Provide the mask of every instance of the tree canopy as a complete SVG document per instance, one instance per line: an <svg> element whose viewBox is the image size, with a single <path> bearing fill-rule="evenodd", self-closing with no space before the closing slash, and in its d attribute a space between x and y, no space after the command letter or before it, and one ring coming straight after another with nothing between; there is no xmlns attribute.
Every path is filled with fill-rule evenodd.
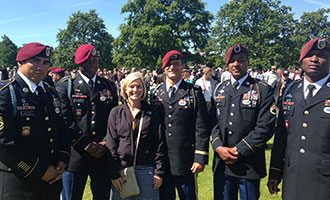
<svg viewBox="0 0 330 200"><path fill-rule="evenodd" d="M95 10L91 10L87 13L79 11L72 14L67 22L67 28L60 30L56 37L59 44L56 48L52 57L52 61L56 67L76 68L77 65L74 63L74 59L75 53L77 49L80 45L88 43L94 45L97 49L99 53L100 63L100 67L106 68L112 66L112 46L113 38L107 31L103 21L98 15Z"/></svg>
<svg viewBox="0 0 330 200"><path fill-rule="evenodd" d="M11 67L16 65L16 56L18 51L18 47L10 40L8 36L5 35L1 37L2 39L2 41L0 43L0 65L5 65L3 66Z"/></svg>
<svg viewBox="0 0 330 200"><path fill-rule="evenodd" d="M205 10L205 4L199 0L132 0L123 6L121 13L129 13L125 23L120 25L120 36L114 40L114 53L113 62L120 66L129 67L135 66L137 67L160 68L161 64L161 60L165 53L171 50L175 49L183 52L187 60L193 60L196 62L201 62L201 57L198 53L198 50L206 45L210 29L210 25L212 18L212 14Z"/></svg>

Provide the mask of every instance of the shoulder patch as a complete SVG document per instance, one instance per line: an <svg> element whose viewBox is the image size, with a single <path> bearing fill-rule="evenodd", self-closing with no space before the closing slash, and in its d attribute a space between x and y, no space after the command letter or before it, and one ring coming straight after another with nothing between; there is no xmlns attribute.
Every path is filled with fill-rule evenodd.
<svg viewBox="0 0 330 200"><path fill-rule="evenodd" d="M0 91L1 91L7 87L16 80L13 78L11 79L0 81Z"/></svg>
<svg viewBox="0 0 330 200"><path fill-rule="evenodd" d="M61 80L61 82L65 82L69 80L70 79L74 80L76 77L75 75L70 75L63 77Z"/></svg>

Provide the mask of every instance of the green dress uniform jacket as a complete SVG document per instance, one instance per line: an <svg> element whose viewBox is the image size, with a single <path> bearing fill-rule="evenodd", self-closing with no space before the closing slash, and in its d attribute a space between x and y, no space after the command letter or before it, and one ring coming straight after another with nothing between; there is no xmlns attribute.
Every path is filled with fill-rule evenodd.
<svg viewBox="0 0 330 200"><path fill-rule="evenodd" d="M69 166L69 171L80 171L89 170L97 168L106 168L107 157L111 154L107 153L102 158L95 158L89 155L85 150L88 144L92 142L101 142L105 138L107 129L107 119L112 108L118 105L118 97L114 84L108 80L97 76L92 90L84 80L78 72L76 75L62 78L58 83L56 87L61 100L61 107L64 118L68 124L71 135L72 145L71 158Z"/></svg>
<svg viewBox="0 0 330 200"><path fill-rule="evenodd" d="M60 112L60 102L55 89L51 86L44 82L46 100L42 103L37 95L31 92L28 86L18 74L13 79L1 82L0 95L0 199L9 200L23 200L48 199L59 196L63 184L59 180L53 184L49 184L41 180L49 165L53 165L56 167L58 162L62 161L68 164L70 156L70 139L65 125ZM40 106L44 103L44 107Z"/></svg>
<svg viewBox="0 0 330 200"><path fill-rule="evenodd" d="M223 172L227 175L239 178L254 179L259 179L266 176L265 154L266 142L272 137L275 123L275 114L272 109L274 108L274 102L273 91L271 87L248 76L236 92L229 79L223 82L217 87L214 93L213 101L209 117L212 129L211 134L211 143L214 151L213 170L219 170ZM228 165L221 159L216 150L219 146L230 147L237 147L240 156L234 165Z"/></svg>
<svg viewBox="0 0 330 200"><path fill-rule="evenodd" d="M296 81L286 92L283 97L283 101L281 102L279 119L272 151L269 179L281 181L283 177L283 189L282 197L286 200L296 199L303 200L330 200L330 105L330 78L315 95L309 104L305 103L303 88L303 81Z"/></svg>
<svg viewBox="0 0 330 200"><path fill-rule="evenodd" d="M206 126L207 114L205 101L201 89L194 86L182 80L175 94L174 98L170 100L164 83L158 86L153 93L151 97L151 103L155 110L160 113L161 119L164 124L165 130L165 136L170 170L172 175L181 176L191 173L192 164L195 162L202 164L208 164L209 133Z"/></svg>

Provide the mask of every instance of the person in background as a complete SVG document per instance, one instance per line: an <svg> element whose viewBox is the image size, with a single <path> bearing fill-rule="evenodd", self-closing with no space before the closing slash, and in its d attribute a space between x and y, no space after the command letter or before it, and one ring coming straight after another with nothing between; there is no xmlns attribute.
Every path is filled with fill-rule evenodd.
<svg viewBox="0 0 330 200"><path fill-rule="evenodd" d="M68 136L69 132L60 112L60 103L55 89L47 83L42 81L47 74L50 63L51 47L38 43L30 43L23 46L19 51L16 58L18 66L18 70L14 78L6 81L1 82L0 89L0 189L0 199L5 200L59 200L62 187L62 183L61 178L67 167L70 157L70 139Z"/></svg>
<svg viewBox="0 0 330 200"><path fill-rule="evenodd" d="M277 72L276 70L276 66L272 66L271 69L271 71L267 72L265 75L265 83L266 83L272 87L273 88L274 88L276 84L280 82L280 77Z"/></svg>
<svg viewBox="0 0 330 200"><path fill-rule="evenodd" d="M134 155L136 154L136 163L135 172L140 190L140 194L128 199L141 200L150 199L155 200L159 199L159 193L158 189L162 185L163 177L165 173L165 165L166 153L164 133L161 123L159 114L145 101L147 91L142 77L139 72L129 74L124 80L121 91L124 100L124 103L112 109L109 116L106 140L106 144L112 155L115 161L112 165L115 165L115 176L111 177L113 186L112 190L111 199L119 199L119 192L124 184L119 174L120 170L133 165ZM135 152L137 141L137 136L141 128L141 134L138 146L138 150ZM143 117L142 124L140 123Z"/></svg>
<svg viewBox="0 0 330 200"><path fill-rule="evenodd" d="M57 82L64 77L65 73L65 69L61 68L56 68L51 70L52 74L51 72L52 80L54 82L55 86Z"/></svg>
<svg viewBox="0 0 330 200"><path fill-rule="evenodd" d="M282 191L282 199L317 200L326 200L330 199L330 182L329 178L330 160L330 150L329 146L330 142L330 76L329 72L330 66L330 43L324 38L316 38L305 44L301 50L299 62L301 62L302 68L305 73L303 80L296 81L286 89L283 95L283 99L280 103L280 112L271 155L269 174L268 188L271 194L277 194L279 191L279 183L283 178Z"/></svg>
<svg viewBox="0 0 330 200"><path fill-rule="evenodd" d="M106 165L110 155L105 145L104 139L106 135L107 121L109 114L112 108L118 105L118 98L114 84L108 80L100 77L96 74L99 64L98 52L94 46L89 44L83 44L77 50L75 56L75 62L78 66L79 70L75 75L65 77L58 82L56 88L61 100L61 107L64 118L69 127L72 148L71 151L71 159L69 164L68 171L63 174L63 184L64 188L62 194L63 200L81 200L83 195L88 175L92 181L90 185L94 200L100 200L109 199L111 184L109 170Z"/></svg>
<svg viewBox="0 0 330 200"><path fill-rule="evenodd" d="M200 86L201 88L206 102L207 110L209 110L211 106L211 100L215 86L215 84L213 78L212 79L213 72L212 68L208 67L204 67L203 70L203 76L196 81L195 85Z"/></svg>

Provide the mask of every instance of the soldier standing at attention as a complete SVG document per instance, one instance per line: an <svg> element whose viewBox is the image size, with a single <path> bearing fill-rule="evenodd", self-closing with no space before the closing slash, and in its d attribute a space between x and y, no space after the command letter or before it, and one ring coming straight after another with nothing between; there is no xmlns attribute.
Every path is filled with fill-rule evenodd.
<svg viewBox="0 0 330 200"><path fill-rule="evenodd" d="M51 47L37 43L29 43L21 48L17 55L16 59L19 68L14 78L4 81L0 83L0 199L7 200L59 200L60 194L62 187L61 177L66 168L70 158L70 139L60 111L60 101L54 88L46 83L42 81L48 72L50 61Z"/></svg>
<svg viewBox="0 0 330 200"><path fill-rule="evenodd" d="M227 51L226 58L226 63L231 74L230 79L223 82L216 87L214 94L212 107L210 112L211 130L211 141L214 152L213 170L214 172L214 200L237 200L239 190L241 200L258 200L260 195L259 189L260 183L260 179L266 176L265 151L267 141L272 137L275 120L275 108L274 104L273 91L271 87L250 77L247 72L249 61L249 53L247 48L240 44L236 44Z"/></svg>
<svg viewBox="0 0 330 200"><path fill-rule="evenodd" d="M63 200L81 200L88 176L90 176L91 182L91 189L94 200L102 200L109 199L111 184L109 172L112 171L107 168L106 164L110 154L105 145L104 139L106 135L107 125L107 119L112 108L118 105L118 98L114 84L107 80L96 75L99 65L99 60L97 51L95 47L89 44L85 44L78 47L75 57L75 61L79 68L79 70L76 74L65 77L58 82L56 88L61 99L62 112L71 132L72 147L71 158L67 172L63 176L63 184L64 188L62 194Z"/></svg>
<svg viewBox="0 0 330 200"><path fill-rule="evenodd" d="M278 186L282 178L283 180L282 189L283 187L282 198L285 200L297 199L302 200L308 200L312 199L323 200L330 200L330 112L330 76L329 72L330 66L330 44L325 38L317 38L310 41L302 48L299 61L301 62L304 73L303 80L298 80L289 85L283 95L280 108L280 113L278 121L278 126L275 133L275 138L271 158L268 187L271 194L278 193Z"/></svg>
<svg viewBox="0 0 330 200"><path fill-rule="evenodd" d="M163 184L160 188L160 200L175 200L175 188L177 188L180 199L191 200L197 199L196 175L204 170L204 166L208 161L208 152L209 134L207 130L206 123L207 114L206 105L201 89L193 85L186 82L181 78L182 72L185 67L183 60L183 55L179 52L174 50L167 53L162 60L162 67L165 71L166 75L166 82L156 87L151 97L151 103L154 107L161 115L162 121L165 125L165 131L167 148L167 152L170 172L164 176L164 180Z"/></svg>

